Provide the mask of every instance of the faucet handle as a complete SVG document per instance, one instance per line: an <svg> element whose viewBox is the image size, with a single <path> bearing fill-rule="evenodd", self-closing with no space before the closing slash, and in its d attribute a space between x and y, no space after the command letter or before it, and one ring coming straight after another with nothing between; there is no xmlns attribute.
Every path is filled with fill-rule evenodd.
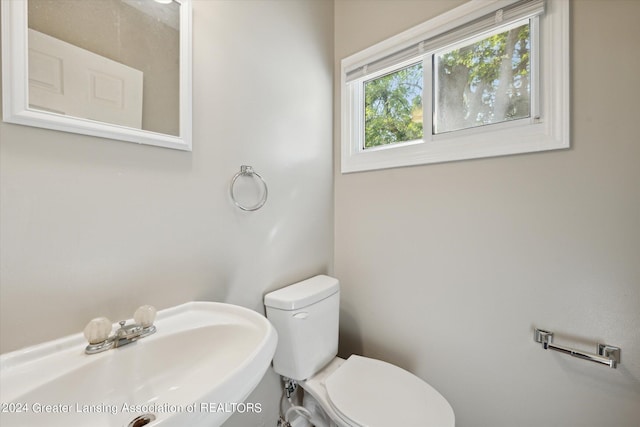
<svg viewBox="0 0 640 427"><path fill-rule="evenodd" d="M112 328L112 322L105 317L99 317L93 319L88 323L84 329L84 335L87 340L90 344L97 344L105 341L109 336L111 332Z"/></svg>
<svg viewBox="0 0 640 427"><path fill-rule="evenodd" d="M154 306L148 305L143 305L136 310L134 314L134 319L135 323L140 325L144 328L147 328L153 325L156 315L156 310Z"/></svg>

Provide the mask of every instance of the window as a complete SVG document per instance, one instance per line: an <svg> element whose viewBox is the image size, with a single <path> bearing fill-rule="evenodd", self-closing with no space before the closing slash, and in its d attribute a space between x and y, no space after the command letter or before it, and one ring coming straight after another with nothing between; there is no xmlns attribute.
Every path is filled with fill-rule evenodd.
<svg viewBox="0 0 640 427"><path fill-rule="evenodd" d="M423 80L422 63L420 62L403 68L380 77L364 82L365 116L365 136L364 145L365 149L383 145L422 139L423 135L422 110L422 98Z"/></svg>
<svg viewBox="0 0 640 427"><path fill-rule="evenodd" d="M541 0L512 0L505 2L471 2L348 58L342 60L342 173L564 148L569 146L568 0L555 0L546 4Z"/></svg>
<svg viewBox="0 0 640 427"><path fill-rule="evenodd" d="M485 36L481 40L454 48L449 48L434 55L434 114L433 134L447 132L530 117L531 105L531 83L530 62L531 50L529 33L531 25L528 20L510 29L499 29L497 33Z"/></svg>

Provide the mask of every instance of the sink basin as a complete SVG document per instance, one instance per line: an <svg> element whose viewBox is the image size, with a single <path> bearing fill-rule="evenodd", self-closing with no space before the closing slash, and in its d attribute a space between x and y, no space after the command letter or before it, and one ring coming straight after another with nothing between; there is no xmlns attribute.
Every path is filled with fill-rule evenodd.
<svg viewBox="0 0 640 427"><path fill-rule="evenodd" d="M277 333L265 317L251 310L228 304L209 302L191 302L158 312L156 323L157 332L134 343L93 355L84 354L86 342L81 333L0 356L0 423L3 427L44 426L140 427L144 425L169 427L198 426L220 426L234 411L261 412L260 402L243 402L263 377L273 357L277 342Z"/></svg>

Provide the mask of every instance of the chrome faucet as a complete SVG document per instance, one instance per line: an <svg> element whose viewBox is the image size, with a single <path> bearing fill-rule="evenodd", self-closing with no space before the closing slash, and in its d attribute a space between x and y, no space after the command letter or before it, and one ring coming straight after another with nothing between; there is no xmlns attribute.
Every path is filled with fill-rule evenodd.
<svg viewBox="0 0 640 427"><path fill-rule="evenodd" d="M115 336L115 343L114 347L119 347L125 345L152 334L156 332L156 327L152 325L146 328L141 325L136 323L127 325L125 320L119 322L120 328L116 331Z"/></svg>
<svg viewBox="0 0 640 427"><path fill-rule="evenodd" d="M155 316L155 308L151 306L142 306L134 313L134 323L127 325L125 319L119 322L120 327L111 336L111 322L107 319L103 317L94 319L87 325L84 331L85 336L89 342L85 349L85 354L94 354L129 344L156 332L156 327L153 323Z"/></svg>

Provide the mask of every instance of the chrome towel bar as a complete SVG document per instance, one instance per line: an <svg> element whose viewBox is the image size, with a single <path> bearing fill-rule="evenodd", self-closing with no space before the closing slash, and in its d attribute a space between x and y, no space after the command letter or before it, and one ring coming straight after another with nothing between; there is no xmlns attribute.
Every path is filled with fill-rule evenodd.
<svg viewBox="0 0 640 427"><path fill-rule="evenodd" d="M557 351L578 358L606 365L614 369L620 364L620 356L621 348L604 344L597 344L597 350L598 354L587 353L582 351L559 345L553 343L553 334L552 332L536 328L534 334L534 341L538 343L542 343L543 348Z"/></svg>

